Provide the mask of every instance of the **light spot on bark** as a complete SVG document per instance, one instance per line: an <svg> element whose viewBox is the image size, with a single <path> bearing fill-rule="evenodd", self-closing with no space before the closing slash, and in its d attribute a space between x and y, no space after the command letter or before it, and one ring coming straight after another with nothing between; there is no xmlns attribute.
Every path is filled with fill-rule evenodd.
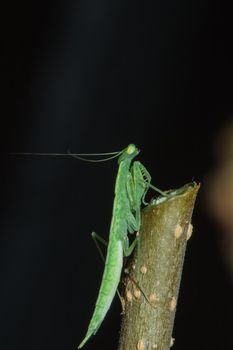
<svg viewBox="0 0 233 350"><path fill-rule="evenodd" d="M170 342L170 346L171 348L174 344L175 340L176 339L172 337Z"/></svg>
<svg viewBox="0 0 233 350"><path fill-rule="evenodd" d="M133 298L132 294L130 290L127 290L126 293L126 298L128 302L132 302Z"/></svg>
<svg viewBox="0 0 233 350"><path fill-rule="evenodd" d="M137 350L144 350L145 348L144 341L143 340L139 340L139 342L137 344Z"/></svg>
<svg viewBox="0 0 233 350"><path fill-rule="evenodd" d="M149 296L149 301L152 303L156 303L154 302L159 301L159 299L156 294L157 293L151 293Z"/></svg>
<svg viewBox="0 0 233 350"><path fill-rule="evenodd" d="M193 229L193 225L190 223L188 227L187 234L187 240L189 240L192 235Z"/></svg>
<svg viewBox="0 0 233 350"><path fill-rule="evenodd" d="M156 286L159 286L160 285L160 281L157 281L156 284Z"/></svg>
<svg viewBox="0 0 233 350"><path fill-rule="evenodd" d="M153 349L157 349L158 347L158 345L157 344L153 344L152 347Z"/></svg>
<svg viewBox="0 0 233 350"><path fill-rule="evenodd" d="M133 266L132 264L132 269L135 269L136 267L135 263Z"/></svg>
<svg viewBox="0 0 233 350"><path fill-rule="evenodd" d="M144 276L147 272L147 267L144 265L142 265L140 269L140 271Z"/></svg>
<svg viewBox="0 0 233 350"><path fill-rule="evenodd" d="M181 235L183 230L181 226L179 225L181 224L177 224L175 228L175 232L174 235L175 233L175 238L178 239Z"/></svg>
<svg viewBox="0 0 233 350"><path fill-rule="evenodd" d="M140 299L141 295L141 291L140 290L135 288L134 291L134 296L136 299Z"/></svg>
<svg viewBox="0 0 233 350"><path fill-rule="evenodd" d="M170 306L169 304L170 311L174 311L176 307L177 302L175 297L172 297L171 301L170 302Z"/></svg>

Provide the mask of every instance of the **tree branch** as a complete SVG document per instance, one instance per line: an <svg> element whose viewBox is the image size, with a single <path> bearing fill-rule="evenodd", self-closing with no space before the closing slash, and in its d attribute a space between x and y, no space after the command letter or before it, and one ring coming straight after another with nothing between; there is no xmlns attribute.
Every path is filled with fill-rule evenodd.
<svg viewBox="0 0 233 350"><path fill-rule="evenodd" d="M172 344L172 333L183 264L187 241L191 235L192 231L191 218L196 196L200 186L192 183L178 190L170 192L168 199L159 199L155 200L142 211L142 224L140 232L140 244L129 265L125 279L125 313L123 317L121 331L119 350L168 350Z"/></svg>

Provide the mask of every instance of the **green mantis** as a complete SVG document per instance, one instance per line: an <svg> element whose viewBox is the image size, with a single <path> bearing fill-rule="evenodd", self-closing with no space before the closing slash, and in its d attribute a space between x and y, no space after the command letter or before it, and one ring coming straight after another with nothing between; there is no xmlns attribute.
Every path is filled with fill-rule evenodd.
<svg viewBox="0 0 233 350"><path fill-rule="evenodd" d="M135 144L131 144L120 152L109 153L112 155L109 159L117 157L119 166L115 186L115 196L114 200L111 224L104 271L98 295L93 314L88 327L86 335L78 347L79 349L83 347L93 334L95 335L105 317L108 310L116 293L120 278L123 265L123 256L129 256L132 252L138 240L137 236L130 246L129 244L128 233L132 234L139 231L141 223L141 205L145 204L145 195L150 187L164 196L168 195L151 185L151 176L143 165L138 161L133 161L135 157L140 153ZM13 154L36 155L47 155L64 156L68 154L18 153ZM80 154L69 154L81 160ZM97 160L87 160L96 162Z"/></svg>
<svg viewBox="0 0 233 350"><path fill-rule="evenodd" d="M123 256L129 256L132 252L137 242L137 237L130 246L129 244L128 233L132 234L140 229L141 219L140 212L142 203L145 203L145 196L150 186L165 196L165 194L150 184L151 178L148 172L142 164L138 161L132 162L139 152L135 145L131 144L120 152L118 162L119 166L115 186L115 194L111 224L105 266L103 276L93 314L88 327L86 335L78 347L79 349L82 348L92 335L96 334L111 304L118 287L123 264Z"/></svg>

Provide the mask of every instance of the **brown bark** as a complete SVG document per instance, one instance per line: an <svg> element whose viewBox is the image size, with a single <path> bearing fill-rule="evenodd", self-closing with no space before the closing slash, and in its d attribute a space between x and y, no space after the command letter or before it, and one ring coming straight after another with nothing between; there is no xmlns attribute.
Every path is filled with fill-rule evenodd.
<svg viewBox="0 0 233 350"><path fill-rule="evenodd" d="M158 200L144 209L142 213L142 224L140 232L140 246L136 251L128 269L125 279L125 313L123 317L121 331L119 350L168 350L172 344L172 333L179 289L182 270L187 241L190 236L192 231L191 218L194 205L199 186L194 183L172 192L167 200Z"/></svg>

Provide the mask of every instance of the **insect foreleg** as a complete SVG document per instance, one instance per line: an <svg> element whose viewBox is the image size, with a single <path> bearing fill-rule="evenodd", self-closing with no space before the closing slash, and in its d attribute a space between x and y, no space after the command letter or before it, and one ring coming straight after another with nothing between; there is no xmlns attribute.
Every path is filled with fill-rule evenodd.
<svg viewBox="0 0 233 350"><path fill-rule="evenodd" d="M135 191L137 195L137 200L141 202L146 205L149 204L145 202L145 197L150 185L151 179L151 177L149 173L145 167L138 161L137 161L133 163L132 172L135 185Z"/></svg>
<svg viewBox="0 0 233 350"><path fill-rule="evenodd" d="M164 196L167 196L167 192L162 191L158 188L152 185L151 182L151 177L149 173L145 167L138 161L133 163L133 173L137 174L134 177L140 181L144 182L145 189L141 199L144 204L148 204L145 201L145 196L149 188L151 188L157 192Z"/></svg>
<svg viewBox="0 0 233 350"><path fill-rule="evenodd" d="M150 184L149 183L149 187L162 195L162 196L167 197L168 196L168 192L170 191L162 191L156 187Z"/></svg>
<svg viewBox="0 0 233 350"><path fill-rule="evenodd" d="M146 173L147 177L147 180L145 180L143 174L140 162L134 162L131 168L127 178L127 191L131 212L134 214L137 227L136 230L138 231L140 227L141 221L141 205L142 201L145 205L146 204L144 200L146 193L148 189L148 184L150 181L150 176L148 172Z"/></svg>

